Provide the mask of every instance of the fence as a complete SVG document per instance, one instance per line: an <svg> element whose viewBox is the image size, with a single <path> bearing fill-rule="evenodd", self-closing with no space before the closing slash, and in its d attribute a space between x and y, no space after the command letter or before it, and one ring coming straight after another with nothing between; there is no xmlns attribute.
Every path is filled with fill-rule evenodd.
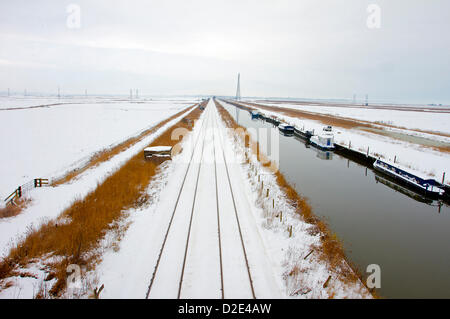
<svg viewBox="0 0 450 319"><path fill-rule="evenodd" d="M41 187L49 185L49 179L38 178L33 180L32 180L20 186L13 192L4 200L7 204L13 204L16 198L20 198L25 194L34 188L39 187Z"/></svg>

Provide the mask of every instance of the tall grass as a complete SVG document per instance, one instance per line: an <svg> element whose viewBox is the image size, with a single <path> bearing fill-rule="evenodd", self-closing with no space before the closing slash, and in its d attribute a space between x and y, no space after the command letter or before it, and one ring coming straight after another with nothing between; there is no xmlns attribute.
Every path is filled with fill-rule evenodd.
<svg viewBox="0 0 450 319"><path fill-rule="evenodd" d="M16 216L21 213L22 210L31 202L30 198L23 197L16 200L15 200L10 204L8 204L4 207L0 208L0 219L3 218L7 218Z"/></svg>
<svg viewBox="0 0 450 319"><path fill-rule="evenodd" d="M36 229L30 230L25 239L12 248L8 256L0 262L0 279L12 276L18 269L39 258L54 256L56 261L50 264L49 278L57 278L56 283L49 292L51 296L58 296L64 290L66 282L66 269L69 264L77 264L81 266L85 266L87 270L93 269L100 256L95 251L104 235L119 226L114 222L121 219L127 209L142 205L147 197L145 191L160 164L145 160L142 151L133 157L114 173L107 178L90 193L85 198L77 200L56 219L48 222ZM171 139L172 130L181 127L191 129L182 119L162 134L151 143L152 146L161 145L173 145L178 142ZM185 117L195 121L200 116L201 111L197 108ZM166 121L170 120L180 114L176 114Z"/></svg>

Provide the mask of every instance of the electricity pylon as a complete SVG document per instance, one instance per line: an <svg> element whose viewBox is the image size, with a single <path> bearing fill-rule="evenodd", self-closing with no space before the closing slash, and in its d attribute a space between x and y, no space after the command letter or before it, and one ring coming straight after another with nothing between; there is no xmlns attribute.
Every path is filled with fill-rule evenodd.
<svg viewBox="0 0 450 319"><path fill-rule="evenodd" d="M240 86L240 73L238 73L237 91L236 92L236 100L240 100L241 99Z"/></svg>

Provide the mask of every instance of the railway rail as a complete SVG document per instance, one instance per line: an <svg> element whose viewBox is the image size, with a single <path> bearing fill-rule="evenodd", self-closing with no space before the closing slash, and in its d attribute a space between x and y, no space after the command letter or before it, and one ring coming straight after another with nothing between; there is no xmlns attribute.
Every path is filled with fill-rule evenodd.
<svg viewBox="0 0 450 319"><path fill-rule="evenodd" d="M256 298L253 282L234 192L223 144L224 137L217 118L219 115L215 105L210 102L206 109L202 123L189 158L189 162L177 195L177 199L173 208L171 215L146 294L146 298L161 297L158 292L162 292L163 297L172 296L178 298L191 297L190 292L195 291L196 280L203 275L199 269L195 268L198 256L202 254L209 255L208 260L202 262L209 262L208 269L213 265L214 279L210 284L219 290L215 296L204 296L211 298L223 298L233 295L233 291L229 293L225 287L232 287L226 281L234 276L236 270L231 268L245 266L246 270L240 269L240 273L246 273L248 278L248 296ZM158 278L164 276L162 267L171 267L179 273L171 273L178 278L177 287L164 284L164 278ZM215 205L214 222L210 206L208 211L201 209L201 196L207 196L205 190L214 195ZM214 239L215 243L211 244L212 250L204 251L196 245L208 235L211 240L211 231L207 232L211 225L214 226ZM234 219L234 232L230 231L230 204L220 200L220 197L224 198L224 188L228 191L231 196ZM169 240L173 242L177 241L177 246L181 246L180 241L185 242L183 251L171 251L167 244ZM182 206L186 207L186 201L190 201L189 217L183 215ZM234 234L231 242L235 243L240 242L240 247L231 247L230 237L223 238L223 232L229 235ZM195 176L195 184L193 195L189 193L194 184L185 182L188 178L192 181ZM207 215L209 223L207 227L199 221ZM210 167L206 157L207 153L212 156L213 165ZM187 233L175 233L178 229L187 227ZM207 185L209 176L213 177L214 186ZM205 142L212 132L212 146ZM229 256L230 250L235 254L232 262ZM224 167L219 167L218 161L223 159ZM154 294L155 284L159 279L159 286ZM195 155L200 157L199 163L194 162ZM224 256L223 248L225 244L228 254ZM234 261L240 256L245 260L238 262ZM223 178L225 170L227 178ZM185 205L179 205L182 200ZM238 248L242 252L235 252ZM221 172L222 179L218 177ZM171 263L177 263L182 265L175 265ZM203 189L199 193L199 187ZM175 222L179 224L174 227ZM197 272L196 276L193 272Z"/></svg>

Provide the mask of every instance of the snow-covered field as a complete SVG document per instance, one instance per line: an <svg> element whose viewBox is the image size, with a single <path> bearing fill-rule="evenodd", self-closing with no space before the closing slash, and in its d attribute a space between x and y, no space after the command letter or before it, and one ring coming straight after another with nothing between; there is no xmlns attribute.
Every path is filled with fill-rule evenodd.
<svg viewBox="0 0 450 319"><path fill-rule="evenodd" d="M25 183L34 178L54 178L81 164L90 158L93 153L121 142L132 136L136 135L194 103L194 101L184 100L173 101L168 99L147 101L118 101L105 98L91 98L87 101L79 99L19 98L9 98L2 97L0 101L0 146L2 152L2 164L0 168L0 195L2 199L9 195L16 187ZM1 110L6 107L27 107L39 105L58 103L67 103L66 104L40 108Z"/></svg>
<svg viewBox="0 0 450 319"><path fill-rule="evenodd" d="M12 143L10 139L1 139L2 150L9 150L2 159L0 190L3 198L22 183L36 177L52 177L61 174L88 159L92 153L124 140L149 127L153 126L190 105L159 101L152 103L140 104L120 103L107 105L101 104L58 106L52 108L6 111L0 111L1 131L8 132L7 127L24 126L24 131L17 134L17 139L21 143ZM77 198L81 198L94 189L99 182L147 145L158 135L180 118L171 121L154 133L109 160L84 172L75 181L55 187L33 189L28 195L33 201L20 215L0 219L0 256L7 252L11 244L17 241L31 225L36 226L45 219L56 217ZM37 125L38 120L47 125Z"/></svg>
<svg viewBox="0 0 450 319"><path fill-rule="evenodd" d="M424 112L412 111L405 111L367 108L360 106L349 107L341 106L309 105L303 105L287 103L282 103L262 102L263 105L275 106L285 108L296 109L309 112L361 120L376 123L382 123L412 129L416 129L428 131L439 132L450 134L450 107L447 112L437 111L432 108L424 108ZM448 142L450 142L450 138L447 138ZM409 108L403 107L407 110Z"/></svg>
<svg viewBox="0 0 450 319"><path fill-rule="evenodd" d="M18 108L33 108L64 104L85 104L102 103L106 104L115 103L127 103L132 102L133 104L148 103L157 103L157 102L178 104L189 103L189 104L198 103L199 99L191 97L146 97L132 98L121 96L66 96L59 98L55 96L12 96L8 97L4 96L0 96L0 110L4 110Z"/></svg>
<svg viewBox="0 0 450 319"><path fill-rule="evenodd" d="M170 121L158 130L124 151L115 156L110 160L84 172L72 183L44 189L37 189L32 192L33 203L22 212L17 216L0 220L0 257L6 255L11 245L13 245L25 235L30 227L38 227L43 221L55 218L60 215L62 211L78 198L82 198L97 187L98 183L100 182L119 168L138 152L151 142L163 132L174 124L188 113L183 113L182 115ZM22 270L35 274L36 278L26 277L16 277L12 278L14 283L12 287L0 291L0 299L33 298L39 289L39 285L44 285L45 272L37 265L34 264ZM55 281L45 282L45 284L50 285ZM104 240L108 242L109 237Z"/></svg>
<svg viewBox="0 0 450 319"><path fill-rule="evenodd" d="M366 153L368 149L370 154L375 157L382 156L387 160L393 161L395 157L398 163L424 176L434 178L441 182L444 171L446 175L446 183L450 183L450 154L431 149L415 143L404 141L358 129L347 129L339 127L333 127L335 143L347 146L351 143L351 148ZM339 116L372 121L388 121L394 125L405 126L409 129L396 130L408 135L413 135L428 138L432 135L407 130L417 128L432 131L450 132L450 126L445 124L450 121L450 114L414 112L386 110L358 110L347 108L328 107ZM260 112L269 116L275 116L288 123L302 129L320 132L323 128L324 124L319 121L289 116L264 109L259 109ZM308 111L326 113L322 106L310 106ZM450 138L441 136L433 136L432 139L450 143ZM288 107L305 110L303 106L291 105ZM363 112L369 112L376 115L371 116Z"/></svg>

